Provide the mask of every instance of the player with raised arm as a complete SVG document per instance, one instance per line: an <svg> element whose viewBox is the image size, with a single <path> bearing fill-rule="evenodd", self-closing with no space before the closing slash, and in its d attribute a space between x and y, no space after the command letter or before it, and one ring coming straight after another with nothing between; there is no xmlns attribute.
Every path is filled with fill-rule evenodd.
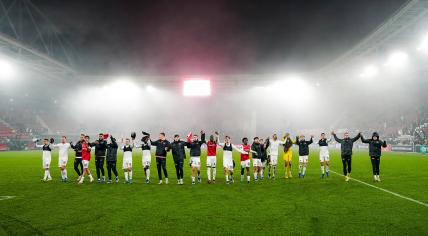
<svg viewBox="0 0 428 236"><path fill-rule="evenodd" d="M90 147L95 147L95 163L96 167L97 181L98 183L105 182L105 176L104 165L106 153L107 146L107 142L104 138L104 134L100 133L98 138L99 139L92 143L90 143Z"/></svg>
<svg viewBox="0 0 428 236"><path fill-rule="evenodd" d="M68 152L71 147L71 144L66 142L68 141L67 140L65 136L62 136L61 138L61 142L57 144L52 144L53 147L59 149L58 160L58 165L60 169L61 175L61 181L63 182L67 182L68 180L67 171L66 167L68 160Z"/></svg>
<svg viewBox="0 0 428 236"><path fill-rule="evenodd" d="M296 142L295 142L299 147L299 173L298 171L299 178L304 178L305 176L308 161L309 151L309 145L313 143L313 135L311 135L311 139L308 141L305 140L305 136L304 135L300 135L300 138L298 135L296 138Z"/></svg>
<svg viewBox="0 0 428 236"><path fill-rule="evenodd" d="M82 143L83 143L85 138L85 134L80 134L80 140L75 144L74 145L71 141L70 144L71 148L74 149L75 153L74 168L74 169L78 176L77 182L79 182L83 173L82 154ZM80 165L80 169L79 171L79 167Z"/></svg>
<svg viewBox="0 0 428 236"><path fill-rule="evenodd" d="M382 151L382 147L387 147L386 141L382 141L379 139L379 135L377 132L373 132L372 137L371 139L365 139L361 134L361 139L363 143L368 143L369 145L369 154L371 161L374 181L380 182L380 169L379 171L380 165L380 159Z"/></svg>
<svg viewBox="0 0 428 236"><path fill-rule="evenodd" d="M120 182L119 181L118 173L117 170L116 165L117 167L117 157L118 145L115 138L112 136L110 136L110 141L107 145L107 149L106 160L108 176L108 182L106 183L110 184L112 183L111 172L113 172L116 177L116 183Z"/></svg>
<svg viewBox="0 0 428 236"><path fill-rule="evenodd" d="M252 152L253 165L254 171L253 170L254 177L254 181L257 182L258 180L258 175L263 176L261 175L262 171L262 160L261 162L262 152L261 145L258 137L254 137L253 142L251 146L250 152Z"/></svg>
<svg viewBox="0 0 428 236"><path fill-rule="evenodd" d="M224 143L218 143L223 149L223 163L225 176L226 180L226 184L233 183L234 183L233 173L234 169L233 160L233 150L235 150L243 154L248 154L248 152L246 152L231 143L231 139L230 137L226 135Z"/></svg>
<svg viewBox="0 0 428 236"><path fill-rule="evenodd" d="M143 131L143 133L142 131L143 136L141 139L141 145L135 144L135 148L141 148L142 150L142 165L145 176L145 183L148 184L150 183L150 176L151 156L151 151L150 134Z"/></svg>
<svg viewBox="0 0 428 236"><path fill-rule="evenodd" d="M337 142L341 144L341 156L343 167L343 174L345 177L345 181L349 181L352 168L352 157L353 143L357 141L360 137L362 133L358 133L354 138L350 138L349 136L349 132L345 132L344 134L344 138L342 139L338 138L335 132L331 131L333 136L336 141Z"/></svg>
<svg viewBox="0 0 428 236"><path fill-rule="evenodd" d="M126 183L132 184L132 161L135 136L133 132L131 135L132 137L132 141L128 138L125 139L125 142L122 137L122 144L121 148L123 151L123 163L122 168L124 172L125 182L123 183L128 184Z"/></svg>
<svg viewBox="0 0 428 236"><path fill-rule="evenodd" d="M90 182L93 182L94 178L92 176L91 172L89 168L89 165L91 157L91 150L89 136L85 135L84 140L81 144L82 146L82 158L83 172L79 182L77 183L82 184L83 184L85 176L88 175L90 179Z"/></svg>
<svg viewBox="0 0 428 236"><path fill-rule="evenodd" d="M320 159L321 173L322 171L321 178L323 178L325 176L329 177L329 153L328 144L331 140L331 138L329 139L327 139L325 133L321 133L321 136L317 143L319 145L320 149L319 157Z"/></svg>
<svg viewBox="0 0 428 236"><path fill-rule="evenodd" d="M241 153L240 157L241 167L241 182L244 181L244 173L246 169L247 182L249 183L251 178L250 175L250 167L251 163L250 162L250 158L249 154L251 149L251 147L248 143L248 138L244 137L242 140L242 143L241 148L245 153Z"/></svg>
<svg viewBox="0 0 428 236"><path fill-rule="evenodd" d="M285 169L285 179L292 178L292 173L291 169L292 165L292 157L293 155L292 146L294 143L290 137L290 134L288 133L287 132L283 138L284 145L283 143L284 150L283 148L283 157Z"/></svg>
<svg viewBox="0 0 428 236"><path fill-rule="evenodd" d="M201 132L201 139L200 141L198 135L193 135L192 140L188 140L186 143L186 147L190 149L190 163L192 171L192 175L191 180L192 178L192 184L195 184L196 175L197 173L197 177L198 183L201 183L200 169L201 163L200 159L201 153L201 146L206 142L205 139L205 133L202 129Z"/></svg>
<svg viewBox="0 0 428 236"><path fill-rule="evenodd" d="M46 138L45 138L42 145L38 145L36 140L35 145L35 146L39 148L42 148L42 164L44 171L44 176L42 180L43 181L47 182L52 180L52 178L50 174L51 154L52 148L53 148L52 144L54 143L54 139L52 137L50 140Z"/></svg>
<svg viewBox="0 0 428 236"><path fill-rule="evenodd" d="M218 132L215 132L215 137L214 135L210 135L209 141L206 143L207 147L207 165L206 163L207 169L208 183L215 183L216 175L216 163L217 145L219 141L218 138Z"/></svg>
<svg viewBox="0 0 428 236"><path fill-rule="evenodd" d="M183 169L184 164L184 160L186 157L185 150L186 142L181 140L180 141L180 137L178 134L174 135L174 140L171 144L171 150L174 161L174 163L176 170L177 180L177 184L182 185L183 185L184 170Z"/></svg>
<svg viewBox="0 0 428 236"><path fill-rule="evenodd" d="M157 168L159 181L159 185L163 183L162 178L162 171L163 171L165 178L165 183L168 184L168 175L166 167L166 160L167 152L170 151L171 145L169 141L167 140L164 132L163 132L159 134L159 139L155 141L150 140L152 146L156 147L156 152L155 152Z"/></svg>

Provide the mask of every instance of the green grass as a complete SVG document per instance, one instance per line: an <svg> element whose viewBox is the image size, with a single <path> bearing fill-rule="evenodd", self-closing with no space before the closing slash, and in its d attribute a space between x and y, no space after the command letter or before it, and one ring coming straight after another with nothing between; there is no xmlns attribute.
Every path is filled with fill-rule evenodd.
<svg viewBox="0 0 428 236"><path fill-rule="evenodd" d="M170 177L170 185L156 185L157 174L155 165L151 166L152 184L148 185L144 184L140 153L134 153L134 184L126 185L122 183L109 185L85 182L82 186L74 182L64 183L59 182L59 172L57 168L57 152L54 153L51 172L54 180L48 183L42 183L41 151L21 152L0 152L0 195L12 195L16 198L0 201L0 235L32 235L36 234L57 235L143 235L220 235L229 234L244 235L273 235L277 234L300 235L423 235L428 233L428 207L409 201L353 181L346 183L341 176L333 175L327 179L320 179L320 171L317 150L312 150L307 175L304 180L296 178L289 180L283 178L284 171L282 157L279 162L278 180L247 184L239 182L239 171L238 152L234 157L238 166L235 170L235 184L226 186L222 169L217 169L217 182L214 186L206 184L205 155L201 158L203 162L202 169L203 183L195 186L190 185L190 167L185 164L185 185L177 186L172 158L168 157L168 170ZM366 152L356 152L353 159L353 170L352 177L423 202L428 203L428 157L417 154L384 153L381 164L381 183L372 183L370 162ZM332 152L331 169L341 173L341 163L337 152ZM74 181L77 177L72 167L73 156L71 152L68 168L69 177ZM298 158L294 152L293 175L297 176L297 162ZM220 153L218 159L218 166L222 167ZM121 166L121 154L117 165ZM119 171L120 175L123 181L123 172ZM94 171L94 162L90 164Z"/></svg>

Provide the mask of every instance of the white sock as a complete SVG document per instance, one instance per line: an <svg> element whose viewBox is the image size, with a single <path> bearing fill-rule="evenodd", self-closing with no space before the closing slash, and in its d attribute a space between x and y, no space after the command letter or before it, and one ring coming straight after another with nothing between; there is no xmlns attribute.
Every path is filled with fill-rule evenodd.
<svg viewBox="0 0 428 236"><path fill-rule="evenodd" d="M306 170L306 166L303 166L303 175L305 175Z"/></svg>
<svg viewBox="0 0 428 236"><path fill-rule="evenodd" d="M129 179L133 180L132 179L132 171L133 170L129 171Z"/></svg>
<svg viewBox="0 0 428 236"><path fill-rule="evenodd" d="M211 167L207 167L207 171L208 181L212 180L211 179Z"/></svg>
<svg viewBox="0 0 428 236"><path fill-rule="evenodd" d="M216 169L215 166L212 170L213 173L211 174L213 174L212 179L215 180L216 176Z"/></svg>
<svg viewBox="0 0 428 236"><path fill-rule="evenodd" d="M84 181L84 177L83 174L80 180L80 182L83 182Z"/></svg>
<svg viewBox="0 0 428 236"><path fill-rule="evenodd" d="M191 178L193 183L194 181L195 183L195 177L192 176Z"/></svg>
<svg viewBox="0 0 428 236"><path fill-rule="evenodd" d="M256 181L257 177L257 172L254 172L254 178Z"/></svg>
<svg viewBox="0 0 428 236"><path fill-rule="evenodd" d="M299 164L299 171L297 172L301 173L302 171L302 164Z"/></svg>
<svg viewBox="0 0 428 236"><path fill-rule="evenodd" d="M147 169L146 172L146 179L149 179L150 177L150 169Z"/></svg>
<svg viewBox="0 0 428 236"><path fill-rule="evenodd" d="M46 170L45 170L43 179L46 179L48 175L48 171Z"/></svg>
<svg viewBox="0 0 428 236"><path fill-rule="evenodd" d="M124 172L125 180L128 181L128 172L126 171Z"/></svg>
<svg viewBox="0 0 428 236"><path fill-rule="evenodd" d="M50 171L50 170L47 171L48 175L48 178L51 178Z"/></svg>
<svg viewBox="0 0 428 236"><path fill-rule="evenodd" d="M247 179L247 181L250 181L250 176L248 174Z"/></svg>
<svg viewBox="0 0 428 236"><path fill-rule="evenodd" d="M329 165L326 165L325 169L327 173L328 171L329 173Z"/></svg>
<svg viewBox="0 0 428 236"><path fill-rule="evenodd" d="M321 168L322 174L326 173L324 171L324 166L322 164Z"/></svg>
<svg viewBox="0 0 428 236"><path fill-rule="evenodd" d="M264 169L260 170L260 176L263 176L264 174L264 170L262 170ZM257 174L257 173L256 172L256 174Z"/></svg>
<svg viewBox="0 0 428 236"><path fill-rule="evenodd" d="M228 180L229 182L229 175L227 175L225 177L227 182Z"/></svg>
<svg viewBox="0 0 428 236"><path fill-rule="evenodd" d="M67 173L67 169L64 169L64 177L67 179L68 178Z"/></svg>

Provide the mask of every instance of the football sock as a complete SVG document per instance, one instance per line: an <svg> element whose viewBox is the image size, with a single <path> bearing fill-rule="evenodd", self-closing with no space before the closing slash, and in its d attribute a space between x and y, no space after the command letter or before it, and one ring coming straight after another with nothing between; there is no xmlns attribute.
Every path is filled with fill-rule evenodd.
<svg viewBox="0 0 428 236"><path fill-rule="evenodd" d="M229 182L229 175L227 175L225 177L227 182L228 180Z"/></svg>
<svg viewBox="0 0 428 236"><path fill-rule="evenodd" d="M216 169L215 166L212 170L213 174L212 179L215 180L216 174Z"/></svg>
<svg viewBox="0 0 428 236"><path fill-rule="evenodd" d="M126 171L124 172L125 180L126 181L128 181L128 172Z"/></svg>
<svg viewBox="0 0 428 236"><path fill-rule="evenodd" d="M46 170L45 170L43 179L46 179L48 175L48 171Z"/></svg>
<svg viewBox="0 0 428 236"><path fill-rule="evenodd" d="M191 178L193 183L194 181L195 183L195 177L192 176Z"/></svg>
<svg viewBox="0 0 428 236"><path fill-rule="evenodd" d="M248 174L247 179L247 181L250 181L250 176Z"/></svg>
<svg viewBox="0 0 428 236"><path fill-rule="evenodd" d="M329 173L329 165L326 165L325 169L327 173L328 171Z"/></svg>
<svg viewBox="0 0 428 236"><path fill-rule="evenodd" d="M299 171L297 172L301 173L302 169L302 165L300 163L299 166Z"/></svg>
<svg viewBox="0 0 428 236"><path fill-rule="evenodd" d="M303 175L305 175L306 170L306 166L303 166Z"/></svg>
<svg viewBox="0 0 428 236"><path fill-rule="evenodd" d="M323 164L321 167L322 174L324 174L325 173Z"/></svg>
<svg viewBox="0 0 428 236"><path fill-rule="evenodd" d="M208 179L210 182L211 178L211 167L207 167L207 173Z"/></svg>
<svg viewBox="0 0 428 236"><path fill-rule="evenodd" d="M129 179L133 180L132 179L132 171L133 170L129 171Z"/></svg>
<svg viewBox="0 0 428 236"><path fill-rule="evenodd" d="M257 179L257 172L254 172L254 179Z"/></svg>

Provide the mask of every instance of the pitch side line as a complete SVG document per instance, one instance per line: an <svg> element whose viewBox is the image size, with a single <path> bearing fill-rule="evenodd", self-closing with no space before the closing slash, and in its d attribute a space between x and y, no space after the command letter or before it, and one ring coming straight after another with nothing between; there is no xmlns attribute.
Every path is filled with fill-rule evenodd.
<svg viewBox="0 0 428 236"><path fill-rule="evenodd" d="M16 196L0 196L0 202L2 200L6 200L14 198Z"/></svg>
<svg viewBox="0 0 428 236"><path fill-rule="evenodd" d="M388 190L383 188L378 187L376 186L362 181L354 178L350 178L350 179L365 185L382 191L393 195L403 199L405 199L412 202L416 203L423 206L428 207L428 204L402 195ZM344 176L343 175L331 170L329 171L337 175L342 176Z"/></svg>

